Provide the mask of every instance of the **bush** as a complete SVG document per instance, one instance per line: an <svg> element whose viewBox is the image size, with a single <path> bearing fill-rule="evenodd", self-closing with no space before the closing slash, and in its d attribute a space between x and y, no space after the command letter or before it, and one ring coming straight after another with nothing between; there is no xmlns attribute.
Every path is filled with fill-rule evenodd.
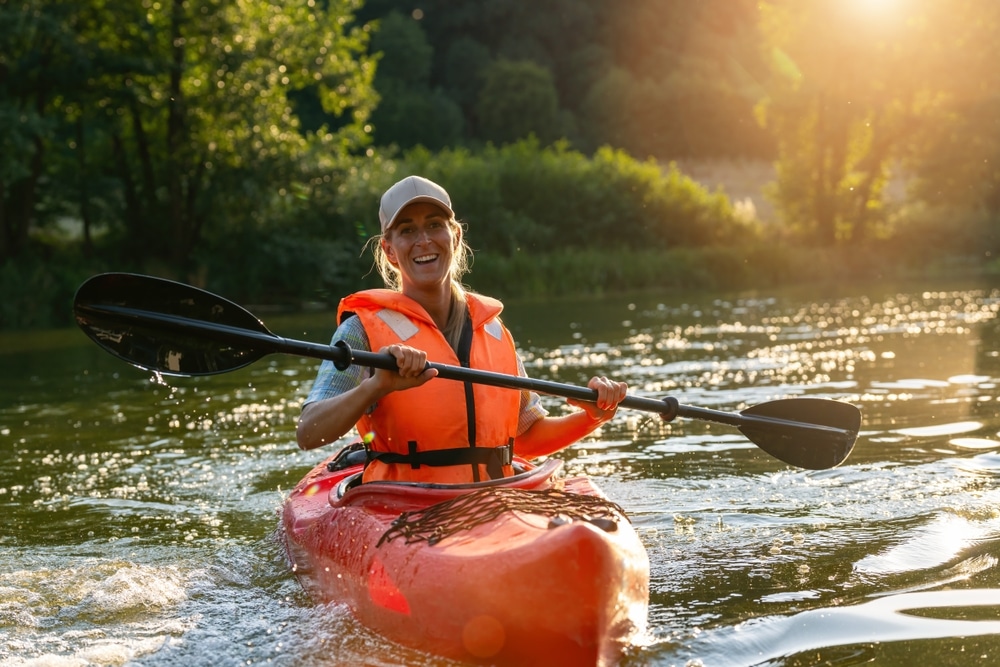
<svg viewBox="0 0 1000 667"><path fill-rule="evenodd" d="M474 247L510 256L518 252L549 253L568 248L671 248L679 246L745 242L760 236L759 228L740 221L727 197L721 192L711 193L671 165L665 169L653 161L639 162L620 151L600 149L591 159L561 143L542 149L536 140L529 139L499 148L490 146L476 155L464 149L448 150L435 154L420 150L407 153L396 161L394 177L417 173L439 182L451 193L456 213L469 224L468 236Z"/></svg>
<svg viewBox="0 0 1000 667"><path fill-rule="evenodd" d="M983 257L1000 249L994 219L986 213L904 210L880 240L843 248L797 247L755 222L740 218L723 192L710 192L681 173L675 165L640 162L619 151L604 148L589 157L559 144L542 149L534 139L506 146L433 152L419 147L401 155L377 154L327 161L316 155L313 171L294 192L279 190L266 207L217 225L202 240L192 264L183 267L154 265L141 257L124 257L114 236L102 237L97 251L114 270L136 270L193 282L240 302L296 305L318 300L334 304L346 293L381 284L364 245L379 232L377 213L381 192L406 175L421 174L442 184L451 194L457 214L467 225L467 239L476 253L469 283L474 289L502 298L544 298L641 290L726 289L892 277L902 268L916 271L940 270L942 255ZM28 254L0 265L0 328L54 327L71 323L71 298L81 281L105 267L83 257L79 245L36 238Z"/></svg>
<svg viewBox="0 0 1000 667"><path fill-rule="evenodd" d="M985 210L959 209L953 207L917 205L904 208L892 221L892 231L891 242L886 244L887 260L913 268L931 268L933 264L949 258L963 258L970 261L969 265L980 265L984 259L997 256L1000 249L1000 226L995 215Z"/></svg>
<svg viewBox="0 0 1000 667"><path fill-rule="evenodd" d="M752 273L754 262L747 259L756 249L749 251L741 247L683 248L668 250L643 250L620 247L611 249L567 249L544 255L519 254L509 257L487 254L478 256L468 283L476 290L502 298L525 298L530 299L580 295L606 295L638 290L673 291L689 289L723 289L772 284L770 275Z"/></svg>
<svg viewBox="0 0 1000 667"><path fill-rule="evenodd" d="M211 242L202 261L211 268L209 284L251 300L282 297L330 299L378 281L370 272L371 256L358 257L370 237L378 233L377 213L380 194L397 180L416 173L438 181L450 192L458 217L467 225L467 240L476 252L473 285L489 285L491 293L518 295L575 294L649 287L710 285L744 269L735 259L722 266L726 251L717 255L715 268L705 269L703 253L681 251L706 242L734 246L757 238L760 230L739 220L724 193L710 193L671 165L665 169L653 162L638 162L621 152L603 148L590 158L559 144L543 149L534 138L499 148L490 146L479 152L459 148L435 153L419 147L400 156L374 155L338 166L302 201L291 197L285 210L276 207L266 225L252 226Z"/></svg>
<svg viewBox="0 0 1000 667"><path fill-rule="evenodd" d="M90 276L108 270L105 266L85 260L74 252L61 247L33 247L31 251L20 256L0 263L0 329L36 329L68 326L74 321L72 307L74 296L78 287Z"/></svg>

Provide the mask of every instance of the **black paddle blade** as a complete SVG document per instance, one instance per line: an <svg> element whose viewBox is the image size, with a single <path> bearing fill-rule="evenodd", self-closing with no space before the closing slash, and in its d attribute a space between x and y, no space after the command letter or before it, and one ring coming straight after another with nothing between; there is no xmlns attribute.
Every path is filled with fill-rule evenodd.
<svg viewBox="0 0 1000 667"><path fill-rule="evenodd" d="M255 362L268 353L241 343L239 335L228 339L222 335L211 337L191 328L191 321L204 322L220 333L232 328L273 336L256 317L238 305L214 294L177 282L146 276L122 273L106 273L89 278L78 290L74 300L74 312L77 323L92 340L118 358L144 369L170 375L210 375L233 371Z"/></svg>
<svg viewBox="0 0 1000 667"><path fill-rule="evenodd" d="M861 424L861 410L852 404L828 399L807 398L777 400L753 406L739 413L745 418L739 429L743 434L767 453L783 461L802 468L817 470L832 468L845 461L853 449Z"/></svg>

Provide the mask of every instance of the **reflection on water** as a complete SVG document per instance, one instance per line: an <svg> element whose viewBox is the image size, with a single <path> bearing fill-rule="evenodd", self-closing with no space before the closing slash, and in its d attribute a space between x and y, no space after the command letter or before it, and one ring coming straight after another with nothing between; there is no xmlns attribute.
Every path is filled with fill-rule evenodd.
<svg viewBox="0 0 1000 667"><path fill-rule="evenodd" d="M862 664L876 655L872 645L885 643L1000 635L1000 589L974 590L922 593L905 593L879 598L860 604L805 611L786 617L763 617L750 620L727 629L718 636L699 638L691 655L698 655L698 644L726 642L727 650L722 654L713 651L710 664L720 666L766 664L780 664L783 657L800 656L793 664ZM848 662L842 659L810 662L809 653L819 650L827 651L849 645L864 647L857 651L867 659ZM970 620L950 618L955 608L965 609L981 608L994 620ZM971 661L980 661L984 657L980 655L965 657ZM941 664L930 659L926 664Z"/></svg>
<svg viewBox="0 0 1000 667"><path fill-rule="evenodd" d="M674 396L689 405L736 411L770 400L802 396L834 398L858 404L865 411L861 438L850 460L834 470L802 471L772 459L732 428L691 419L665 423L655 415L623 411L593 439L563 453L569 472L594 475L610 497L628 510L649 551L652 567L651 634L625 658L634 665L989 664L1000 659L1000 389L1000 291L966 286L958 289L865 289L865 296L804 293L652 297L508 307L506 315L534 377L581 384L596 372L625 379L639 395ZM0 335L0 439L5 454L0 459L0 663L13 665L448 664L391 645L362 629L341 606L313 607L290 575L273 532L283 496L320 455L296 450L294 423L315 371L315 361L274 356L234 373L198 379L152 377L102 353L78 331L48 335ZM283 335L313 341L329 339L332 317L326 314L273 319L267 326ZM544 398L551 412L565 410L563 399Z"/></svg>

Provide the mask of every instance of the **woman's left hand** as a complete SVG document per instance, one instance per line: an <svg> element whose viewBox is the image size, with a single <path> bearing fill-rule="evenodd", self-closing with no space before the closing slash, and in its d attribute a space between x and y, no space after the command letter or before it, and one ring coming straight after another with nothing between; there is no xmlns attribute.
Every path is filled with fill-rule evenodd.
<svg viewBox="0 0 1000 667"><path fill-rule="evenodd" d="M595 376L587 383L589 388L597 391L597 399L593 401L582 401L575 399L566 399L570 404L583 409L595 423L602 423L608 421L615 415L618 405L626 396L628 387L626 383L614 381L602 376Z"/></svg>

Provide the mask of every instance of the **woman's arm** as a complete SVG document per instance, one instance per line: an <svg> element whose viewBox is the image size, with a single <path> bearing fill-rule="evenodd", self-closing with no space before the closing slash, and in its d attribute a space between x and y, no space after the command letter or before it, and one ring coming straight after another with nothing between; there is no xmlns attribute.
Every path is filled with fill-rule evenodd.
<svg viewBox="0 0 1000 667"><path fill-rule="evenodd" d="M592 432L601 424L611 419L615 414L619 403L625 398L627 391L627 383L611 381L604 377L593 377L587 385L599 393L596 402L589 402L567 399L569 403L582 409L577 412L559 417L545 417L537 420L523 433L515 439L515 451L518 455L529 459L552 454L573 444Z"/></svg>
<svg viewBox="0 0 1000 667"><path fill-rule="evenodd" d="M417 349L400 345L391 345L381 349L379 353L388 353L395 357L399 372L378 369L353 388L333 396L305 404L298 422L296 434L300 449L312 449L335 441L348 432L368 409L389 393L421 385L437 375L437 369L426 369L426 353Z"/></svg>
<svg viewBox="0 0 1000 667"><path fill-rule="evenodd" d="M376 403L383 395L373 376L364 380L356 387L338 395L306 404L303 409L298 421L296 434L298 446L302 449L313 449L337 440L349 431L357 422L368 408Z"/></svg>

